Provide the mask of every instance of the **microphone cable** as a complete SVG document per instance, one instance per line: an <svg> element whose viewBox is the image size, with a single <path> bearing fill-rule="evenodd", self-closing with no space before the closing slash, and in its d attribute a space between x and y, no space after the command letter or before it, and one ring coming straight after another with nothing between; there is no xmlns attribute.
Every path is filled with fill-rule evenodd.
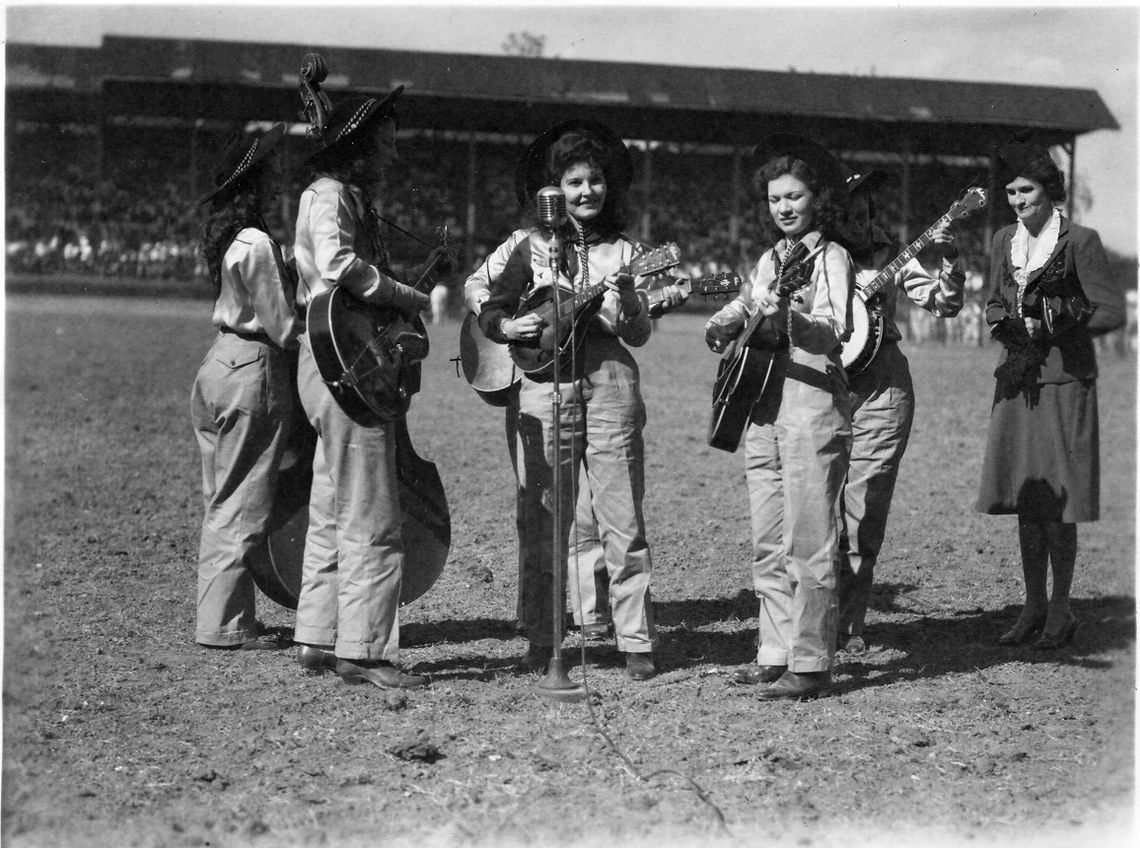
<svg viewBox="0 0 1140 848"><path fill-rule="evenodd" d="M636 779L648 785L657 776L670 775L678 777L714 815L719 829L725 836L733 837L724 813L712 799L709 792L695 779L673 768L661 768L644 774L606 729L594 708L593 690L589 688L584 615L580 589L574 593L577 598L577 618L580 623L579 638L579 650L582 685L588 692L584 702L593 729ZM577 518L577 508L581 493L580 489L574 501L573 541L574 579L579 580L578 566L579 528ZM588 249L580 227L576 227L582 240L579 254L580 274L583 287L588 284ZM577 355L577 329L572 322L570 346L571 376L575 373L573 368ZM574 381L575 401L571 415L573 432L577 432L577 418L580 412L577 381ZM597 538L593 540L602 547L601 555L608 579L609 572L604 545L595 514L594 523ZM587 488L589 472L585 457L585 442L589 435L584 433L580 466L586 468ZM639 243L625 236L635 249ZM616 626L614 636L616 646ZM591 489L591 505L593 496Z"/></svg>

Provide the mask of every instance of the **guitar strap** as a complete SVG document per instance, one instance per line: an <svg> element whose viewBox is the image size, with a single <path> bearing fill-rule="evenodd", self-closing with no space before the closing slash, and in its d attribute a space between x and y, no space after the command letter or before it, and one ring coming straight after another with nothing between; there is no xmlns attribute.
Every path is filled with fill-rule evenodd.
<svg viewBox="0 0 1140 848"><path fill-rule="evenodd" d="M298 278L295 263L291 264L285 260L280 246L272 236L270 231L263 218L259 218L259 226L270 238L271 247L286 302L295 310L296 306L296 294Z"/></svg>

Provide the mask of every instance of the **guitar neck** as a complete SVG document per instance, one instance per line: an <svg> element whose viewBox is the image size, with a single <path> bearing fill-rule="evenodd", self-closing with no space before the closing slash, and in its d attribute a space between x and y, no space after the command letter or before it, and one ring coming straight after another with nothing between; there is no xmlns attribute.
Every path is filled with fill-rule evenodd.
<svg viewBox="0 0 1140 848"><path fill-rule="evenodd" d="M666 301L666 293L665 288L659 288L648 292L648 303L651 308L657 306ZM682 290L687 295L691 293L691 280L676 280L673 284Z"/></svg>
<svg viewBox="0 0 1140 848"><path fill-rule="evenodd" d="M871 298L884 288L905 265L932 242L934 232L941 226L952 221L952 216L948 213L940 218L918 238L899 253L897 257L880 271L871 282L861 288L862 295L866 299Z"/></svg>
<svg viewBox="0 0 1140 848"><path fill-rule="evenodd" d="M605 291L608 277L602 280L576 292L570 298L560 299L559 318L564 320L569 318ZM669 267L671 263L652 263L644 264L634 261L623 266L617 273L641 275L655 273ZM657 302L661 301L664 297L662 293L657 292ZM650 304L654 304L653 294L650 294Z"/></svg>
<svg viewBox="0 0 1140 848"><path fill-rule="evenodd" d="M559 299L559 318L566 321L606 290L605 280L592 284L568 297Z"/></svg>

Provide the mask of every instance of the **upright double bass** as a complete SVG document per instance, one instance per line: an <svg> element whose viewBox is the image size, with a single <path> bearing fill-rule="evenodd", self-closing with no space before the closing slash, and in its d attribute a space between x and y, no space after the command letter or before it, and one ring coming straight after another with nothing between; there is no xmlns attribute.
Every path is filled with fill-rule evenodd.
<svg viewBox="0 0 1140 848"><path fill-rule="evenodd" d="M318 348L325 354L324 367L318 358L321 375L346 413L363 424L393 422L396 438L396 461L404 547L404 560L400 604L410 603L430 589L444 569L450 548L451 534L450 515L445 491L436 466L418 455L410 441L406 413L419 381L391 380L381 373L387 366L403 369L405 356L410 366L427 355L426 329L419 321L393 335L376 332L385 319L334 286L324 302L311 301L308 328L316 359ZM284 606L296 609L300 591L316 435L298 404L292 435L282 464L270 526L268 561L252 565L254 581L269 598ZM309 123L308 135L319 141L332 104L321 86L329 71L320 54L305 55L298 79L303 111L300 117ZM378 388L395 393L382 396L371 390Z"/></svg>

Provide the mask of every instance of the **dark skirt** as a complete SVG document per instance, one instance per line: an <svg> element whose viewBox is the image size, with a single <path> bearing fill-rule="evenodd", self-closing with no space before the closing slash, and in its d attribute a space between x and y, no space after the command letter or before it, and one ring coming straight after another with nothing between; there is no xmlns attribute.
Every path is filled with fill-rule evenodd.
<svg viewBox="0 0 1140 848"><path fill-rule="evenodd" d="M1012 399L994 398L976 510L986 514L1017 514L1032 518L1070 523L1098 520L1099 516L1099 454L1097 396L1095 379L1058 384L1039 384L1040 395L1032 401L1023 393Z"/></svg>

